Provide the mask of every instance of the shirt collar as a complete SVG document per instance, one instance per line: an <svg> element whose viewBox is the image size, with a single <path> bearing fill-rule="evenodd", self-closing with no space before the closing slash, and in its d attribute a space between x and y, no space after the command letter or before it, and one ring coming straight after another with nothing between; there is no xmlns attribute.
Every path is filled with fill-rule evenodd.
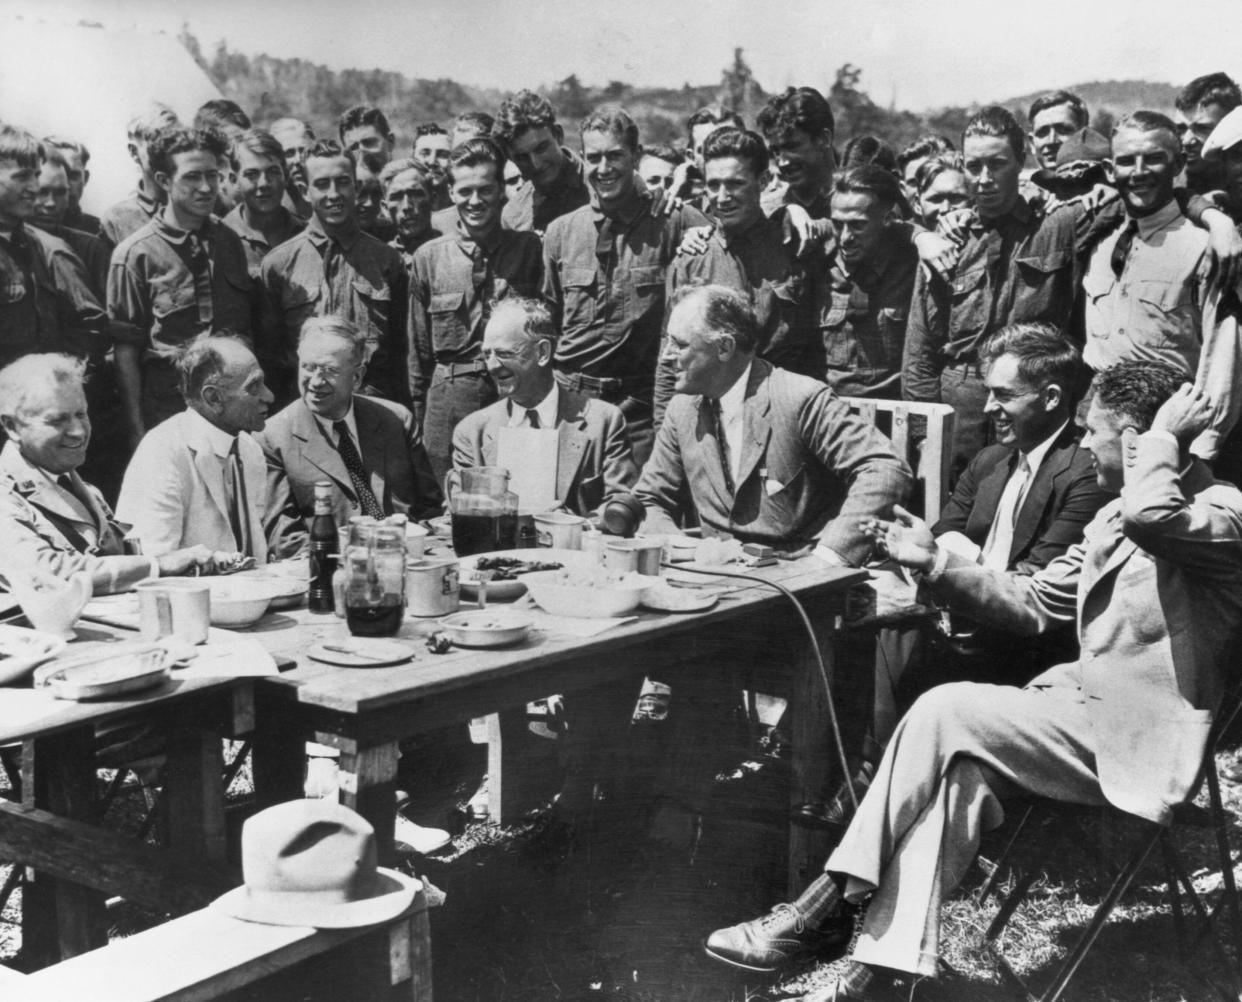
<svg viewBox="0 0 1242 1002"><path fill-rule="evenodd" d="M748 363L745 369L734 383L719 398L719 404L723 420L727 423L742 409L750 379L753 361Z"/></svg>
<svg viewBox="0 0 1242 1002"><path fill-rule="evenodd" d="M14 441L13 448L17 463L28 473L27 479L35 481L42 481L59 489L58 478L57 476L28 460Z"/></svg>
<svg viewBox="0 0 1242 1002"><path fill-rule="evenodd" d="M1158 232L1171 226L1182 214L1176 200L1172 198L1168 204L1147 216L1133 218L1136 224L1139 237L1145 240L1149 239Z"/></svg>
<svg viewBox="0 0 1242 1002"><path fill-rule="evenodd" d="M843 259L839 257L842 270L853 282L864 285L871 285L877 282L887 271L894 253L894 232L892 227L886 227L882 234L878 245L871 259L862 261L851 271L847 270Z"/></svg>
<svg viewBox="0 0 1242 1002"><path fill-rule="evenodd" d="M361 237L362 231L356 224L343 236L331 236L324 230L317 215L313 214L306 228L307 236L315 246L321 248L325 246L330 242L335 242L346 251L351 250Z"/></svg>
<svg viewBox="0 0 1242 1002"><path fill-rule="evenodd" d="M148 216L154 216L164 203L158 192L155 196L149 195L145 190L141 179L134 192L135 201Z"/></svg>
<svg viewBox="0 0 1242 1002"><path fill-rule="evenodd" d="M201 238L207 238L210 234L211 218L206 219L196 234L173 225L167 219L162 211L152 217L159 232L165 241L174 246L179 246L185 243L192 234Z"/></svg>
<svg viewBox="0 0 1242 1002"><path fill-rule="evenodd" d="M513 428L526 420L526 411L534 409L538 415L541 428L546 429L555 428L557 420L557 408L558 400L557 385L555 381L545 396L534 408L516 406L510 397L508 401L509 409L509 418L508 425Z"/></svg>
<svg viewBox="0 0 1242 1002"><path fill-rule="evenodd" d="M1030 471L1029 477L1033 478L1053 445L1068 425L1068 420L1060 425L1054 433L1024 454Z"/></svg>
<svg viewBox="0 0 1242 1002"><path fill-rule="evenodd" d="M636 183L629 199L609 216L618 220L626 227L630 226L641 214L649 210L652 197L646 190L640 190ZM602 210L593 191L590 197L590 202L597 223L604 218L605 214Z"/></svg>
<svg viewBox="0 0 1242 1002"><path fill-rule="evenodd" d="M712 236L722 247L729 248L753 241L761 234L764 227L768 225L769 219L761 212L756 220L742 230L728 235L723 226L716 224Z"/></svg>
<svg viewBox="0 0 1242 1002"><path fill-rule="evenodd" d="M468 234L459 218L455 224L454 235L459 246L467 256L472 256L475 246L482 247L485 253L489 255L494 254L504 237L504 227L497 224L491 244L481 243Z"/></svg>
<svg viewBox="0 0 1242 1002"><path fill-rule="evenodd" d="M336 432L334 426L337 422L322 416L311 411L312 416L327 438L335 447L339 445ZM360 448L356 420L356 415L351 396L349 408L346 414L337 421L343 420L356 446Z"/></svg>
<svg viewBox="0 0 1242 1002"><path fill-rule="evenodd" d="M1024 224L1028 222L1032 215L1033 209L1023 196L1019 195L1012 209L1002 216L985 219L979 216L977 210L972 210L973 216L972 224L975 229L982 231L992 228L999 228L1009 221Z"/></svg>
<svg viewBox="0 0 1242 1002"><path fill-rule="evenodd" d="M223 458L228 456L232 450L236 436L229 433L211 423L207 418L193 408L189 408L186 412L189 416L188 420L197 425L200 434L206 439L214 454Z"/></svg>

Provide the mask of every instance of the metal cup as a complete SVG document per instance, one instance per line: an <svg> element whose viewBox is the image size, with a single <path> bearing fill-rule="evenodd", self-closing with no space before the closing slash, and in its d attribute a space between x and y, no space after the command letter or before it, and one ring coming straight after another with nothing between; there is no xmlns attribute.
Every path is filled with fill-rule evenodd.
<svg viewBox="0 0 1242 1002"><path fill-rule="evenodd" d="M456 559L434 557L406 564L406 588L407 610L409 615L422 617L441 616L457 611L460 603L459 586L459 563Z"/></svg>
<svg viewBox="0 0 1242 1002"><path fill-rule="evenodd" d="M538 535L539 546L560 549L581 550L583 531L585 520L579 516L563 512L547 512L533 515Z"/></svg>
<svg viewBox="0 0 1242 1002"><path fill-rule="evenodd" d="M135 587L139 604L139 633L143 640L156 640L171 636L192 644L206 643L210 622L210 587L207 582L195 579L168 578L139 582Z"/></svg>
<svg viewBox="0 0 1242 1002"><path fill-rule="evenodd" d="M636 571L638 567L638 550L632 540L618 539L608 539L605 543L602 563L607 570L619 573L625 573Z"/></svg>

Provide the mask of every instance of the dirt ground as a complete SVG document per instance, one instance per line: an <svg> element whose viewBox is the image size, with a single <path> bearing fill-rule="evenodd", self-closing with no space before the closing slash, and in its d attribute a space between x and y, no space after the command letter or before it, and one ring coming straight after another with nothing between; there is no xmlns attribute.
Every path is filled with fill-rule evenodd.
<svg viewBox="0 0 1242 1002"><path fill-rule="evenodd" d="M616 791L574 815L572 825L555 812L541 812L517 824L466 823L445 807L468 798L482 765L482 748L467 749L422 772L412 813L420 821L451 826L455 836L452 851L407 864L448 895L432 919L437 1002L765 1002L793 998L832 979L838 963L811 963L779 980L745 977L704 957L700 941L714 928L762 913L781 896L785 875L788 763L782 757L757 753L740 727L724 727L711 755L721 768L701 813L674 798L655 799L649 777L639 767ZM1115 858L1129 829L1113 815L1064 811L1042 819L1017 861L1041 874L1029 900L1005 937L1004 950L1021 974L1042 985L1075 933L1084 926L1105 885L1103 860ZM1178 950L1157 852L1085 965L1070 996L1081 1002L1196 1002L1217 997L1208 983L1223 974L1206 939L1193 949ZM917 998L998 1000L1011 998L979 940L996 903L981 911L969 895L984 878L978 869L945 907L943 978L920 986ZM1198 885L1215 903L1220 881L1212 876L1211 832L1179 827L1178 844ZM20 949L20 891L0 915L0 960L11 961ZM113 909L114 934L128 934L160 919L122 905ZM1234 845L1242 847L1242 788L1224 783ZM142 798L124 796L109 814L111 823L133 825ZM657 763L663 747L658 736L635 734L639 762ZM1012 821L985 841L983 857L995 859L1012 826ZM553 792L560 778L549 766L546 791ZM1231 749L1220 757L1225 764L1237 757ZM290 983L289 998L303 993ZM269 990L254 998L287 994Z"/></svg>

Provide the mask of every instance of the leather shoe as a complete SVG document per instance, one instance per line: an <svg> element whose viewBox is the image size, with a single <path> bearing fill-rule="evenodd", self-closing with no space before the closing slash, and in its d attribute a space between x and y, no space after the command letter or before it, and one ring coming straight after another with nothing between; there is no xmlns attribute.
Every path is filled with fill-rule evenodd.
<svg viewBox="0 0 1242 1002"><path fill-rule="evenodd" d="M800 913L790 904L782 903L760 918L715 931L705 940L704 949L708 956L737 968L762 973L772 973L798 959L809 956L825 957L835 949L839 955L848 944L853 928L852 916L843 913L834 918L823 928L809 928Z"/></svg>
<svg viewBox="0 0 1242 1002"><path fill-rule="evenodd" d="M849 825L855 812L855 807L846 784L842 782L833 797L826 806L821 821L827 826L839 829L843 832ZM852 779L855 795L860 803L868 790L876 768L870 763L864 762Z"/></svg>

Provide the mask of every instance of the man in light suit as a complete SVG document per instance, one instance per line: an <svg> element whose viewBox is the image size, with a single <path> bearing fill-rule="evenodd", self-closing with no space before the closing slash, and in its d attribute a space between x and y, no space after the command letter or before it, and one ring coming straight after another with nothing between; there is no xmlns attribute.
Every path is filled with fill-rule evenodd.
<svg viewBox="0 0 1242 1002"><path fill-rule="evenodd" d="M898 726L870 790L822 875L793 903L779 905L765 917L713 932L706 945L709 954L734 966L770 971L822 941L827 927L849 924L845 904L872 897L852 959L841 981L813 999L887 999L895 997L894 971L933 976L937 969L940 901L961 879L974 857L981 832L1004 819L998 795L1013 790L1085 805L1108 804L1162 825L1193 788L1242 622L1242 492L1214 478L1188 447L1212 419L1210 402L1165 363L1131 361L1099 374L1086 423L1100 485L1121 492L1086 528L1084 541L1032 576L1009 574L972 563L939 547L925 524L900 510L897 523L870 526L896 561L923 572L934 593L977 618L1026 637L1076 618L1082 652L1079 661L1054 667L1022 689L965 683L942 686L921 698Z"/></svg>
<svg viewBox="0 0 1242 1002"><path fill-rule="evenodd" d="M586 517L611 496L631 490L638 474L627 435L625 420L618 407L603 400L563 388L556 382L552 365L556 334L550 313L540 302L512 295L497 303L483 335L482 357L502 399L460 420L453 433L453 466L457 469L497 465L497 439L500 428L556 428L559 438L555 496L566 510Z"/></svg>
<svg viewBox="0 0 1242 1002"><path fill-rule="evenodd" d="M239 553L266 564L267 548L263 530L266 467L262 450L251 435L263 428L273 398L257 360L244 341L235 336L204 333L191 341L177 363L182 392L188 408L151 429L142 439L125 474L118 505L118 516L132 525L145 554L155 556L186 546L201 544L213 550Z"/></svg>
<svg viewBox="0 0 1242 1002"><path fill-rule="evenodd" d="M0 452L0 577L7 581L18 575L45 575L62 578L84 572L90 575L95 595L123 591L145 577L182 574L194 567L210 568L214 554L204 546L193 546L154 556L126 555L123 538L127 527L118 523L98 490L81 479L76 471L84 460L92 431L83 386L84 361L62 354L27 355L0 371L0 423L9 438Z"/></svg>
<svg viewBox="0 0 1242 1002"><path fill-rule="evenodd" d="M336 524L343 527L353 515L385 516L397 513L416 519L439 515L441 500L414 415L403 405L358 394L365 371L366 336L352 321L332 316L309 318L303 326L297 351L299 397L271 419L257 438L267 460L266 534L274 555L290 556L304 547L313 510L315 483L325 481L332 483Z"/></svg>
<svg viewBox="0 0 1242 1002"><path fill-rule="evenodd" d="M884 516L910 492L910 470L883 435L851 413L824 383L777 368L755 357L759 328L745 296L722 286L686 286L675 294L668 321L667 351L677 360L675 393L635 492L647 510L646 533L677 533L674 517L687 491L707 536L728 536L793 551L817 542L816 554L835 564L857 566L871 554L872 543L857 526L862 517Z"/></svg>

